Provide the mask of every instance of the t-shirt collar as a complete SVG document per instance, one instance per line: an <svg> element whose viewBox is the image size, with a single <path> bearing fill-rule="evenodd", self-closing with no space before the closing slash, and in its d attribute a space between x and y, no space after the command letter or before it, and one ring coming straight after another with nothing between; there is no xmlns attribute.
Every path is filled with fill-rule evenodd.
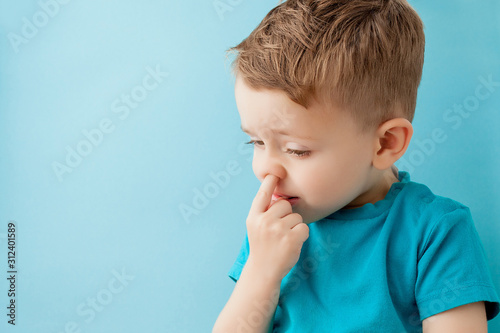
<svg viewBox="0 0 500 333"><path fill-rule="evenodd" d="M370 219L379 216L391 207L398 193L402 190L406 183L410 182L410 176L408 172L404 171L399 171L393 167L393 171L397 173L399 182L394 182L385 196L385 198L374 203L367 203L360 207L351 209L343 208L324 218L324 220L349 220Z"/></svg>

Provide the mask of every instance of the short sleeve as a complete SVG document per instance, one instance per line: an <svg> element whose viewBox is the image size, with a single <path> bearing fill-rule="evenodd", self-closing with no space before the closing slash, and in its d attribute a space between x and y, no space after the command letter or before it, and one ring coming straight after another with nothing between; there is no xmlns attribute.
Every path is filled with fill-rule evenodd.
<svg viewBox="0 0 500 333"><path fill-rule="evenodd" d="M421 320L441 312L463 305L484 300L486 307L487 320L493 319L499 312L499 299L492 281L484 250L478 234L472 220L468 207L463 206L443 215L434 225L426 238L419 254L417 265L417 276L415 288L415 296Z"/></svg>
<svg viewBox="0 0 500 333"><path fill-rule="evenodd" d="M243 269L244 266L248 258L249 253L249 249L248 234L246 234L242 246L241 245L240 251L235 261L228 274L231 279L236 282L239 278Z"/></svg>

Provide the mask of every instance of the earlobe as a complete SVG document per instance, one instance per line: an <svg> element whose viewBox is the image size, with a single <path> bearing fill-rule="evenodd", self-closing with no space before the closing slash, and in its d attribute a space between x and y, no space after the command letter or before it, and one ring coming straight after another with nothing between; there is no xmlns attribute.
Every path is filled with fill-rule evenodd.
<svg viewBox="0 0 500 333"><path fill-rule="evenodd" d="M380 125L375 134L375 143L373 159L373 164L376 169L384 170L390 167L406 152L413 133L413 128L411 124L407 119L401 118L395 118L387 121Z"/></svg>

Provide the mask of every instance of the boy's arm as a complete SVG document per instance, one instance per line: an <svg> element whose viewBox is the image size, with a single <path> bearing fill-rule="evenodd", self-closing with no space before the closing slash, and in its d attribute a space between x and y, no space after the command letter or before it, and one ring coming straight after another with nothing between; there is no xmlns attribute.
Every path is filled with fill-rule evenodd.
<svg viewBox="0 0 500 333"><path fill-rule="evenodd" d="M240 277L236 284L231 296L218 318L213 328L213 333L246 332L265 333L272 332L273 319L279 297L281 280L263 275L253 266L251 262L247 262L243 269Z"/></svg>
<svg viewBox="0 0 500 333"><path fill-rule="evenodd" d="M273 191L276 187L279 178L273 175L267 175L263 181L259 190L253 202L246 222L247 226L250 253L230 298L214 325L213 332L230 333L246 332L267 333L272 329L272 323L280 292L281 281L298 261L303 243L309 236L309 228L303 221L301 216L293 211L290 203L282 198L275 201L272 200Z"/></svg>
<svg viewBox="0 0 500 333"><path fill-rule="evenodd" d="M434 315L423 320L422 324L423 328L423 333L467 333L471 332L478 333L487 333L488 329L487 324L487 320L484 302L476 302L457 307Z"/></svg>

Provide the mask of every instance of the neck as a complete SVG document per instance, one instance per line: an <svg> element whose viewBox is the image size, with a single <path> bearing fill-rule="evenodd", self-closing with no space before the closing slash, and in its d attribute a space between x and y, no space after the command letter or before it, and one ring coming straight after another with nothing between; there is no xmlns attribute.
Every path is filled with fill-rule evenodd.
<svg viewBox="0 0 500 333"><path fill-rule="evenodd" d="M376 179L372 184L368 190L363 193L354 200L343 208L351 209L360 207L367 203L376 203L376 202L384 199L386 195L389 191L393 183L399 182L398 175L398 170L394 165L390 168L377 173Z"/></svg>

